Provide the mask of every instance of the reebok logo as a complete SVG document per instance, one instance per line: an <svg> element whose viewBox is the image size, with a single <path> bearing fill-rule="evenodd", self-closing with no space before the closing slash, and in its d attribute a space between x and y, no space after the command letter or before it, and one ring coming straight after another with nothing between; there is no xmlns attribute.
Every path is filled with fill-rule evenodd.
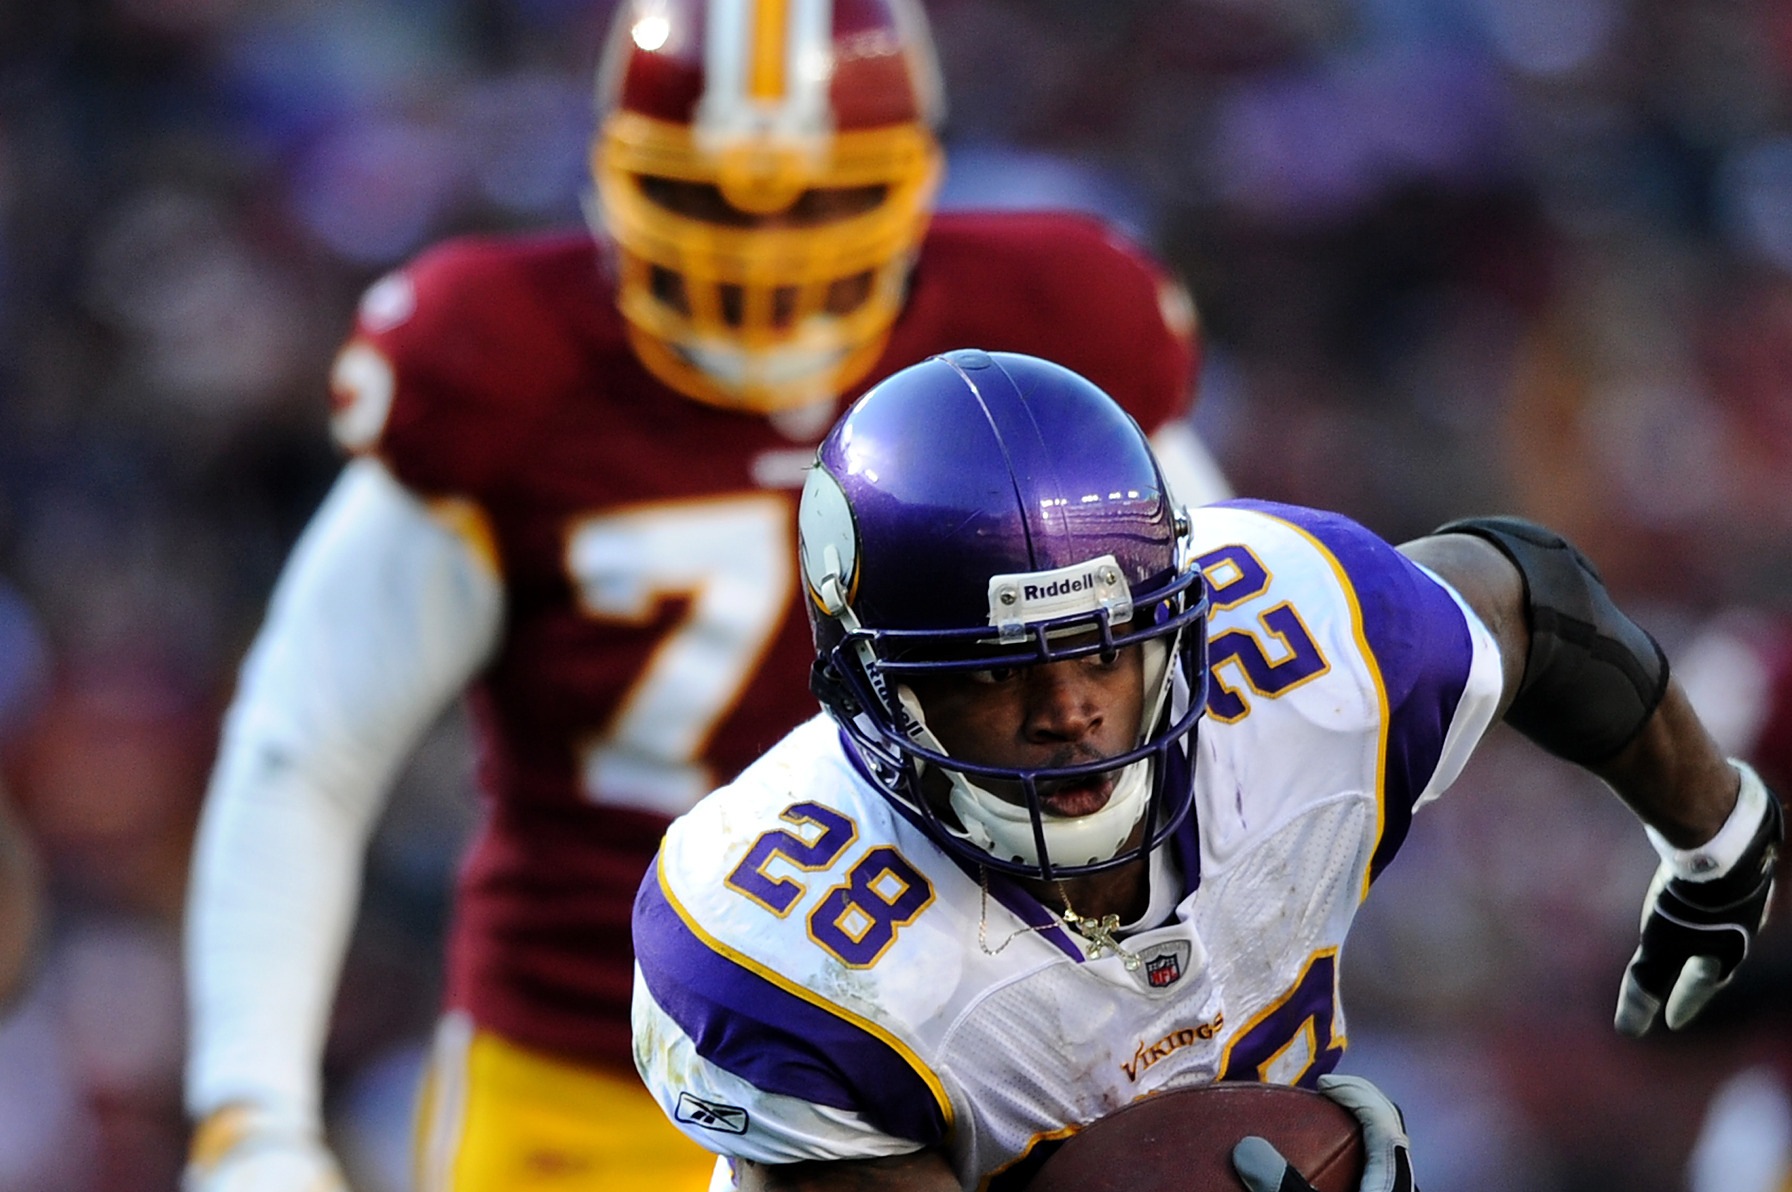
<svg viewBox="0 0 1792 1192"><path fill-rule="evenodd" d="M733 1134L745 1134L749 1119L748 1112L743 1108L705 1100L681 1091L675 1110L676 1121L698 1125L703 1128Z"/></svg>

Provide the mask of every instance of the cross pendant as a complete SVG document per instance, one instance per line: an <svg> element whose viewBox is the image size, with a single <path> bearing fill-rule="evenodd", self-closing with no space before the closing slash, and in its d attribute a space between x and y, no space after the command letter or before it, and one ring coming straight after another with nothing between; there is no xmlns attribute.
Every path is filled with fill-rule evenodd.
<svg viewBox="0 0 1792 1192"><path fill-rule="evenodd" d="M1142 964L1138 957L1124 948L1114 937L1113 933L1120 925L1118 914L1108 914L1099 919L1081 916L1067 908L1063 913L1065 923L1092 944L1090 959L1099 959L1104 953L1111 951L1123 958L1124 966L1130 971L1135 970Z"/></svg>

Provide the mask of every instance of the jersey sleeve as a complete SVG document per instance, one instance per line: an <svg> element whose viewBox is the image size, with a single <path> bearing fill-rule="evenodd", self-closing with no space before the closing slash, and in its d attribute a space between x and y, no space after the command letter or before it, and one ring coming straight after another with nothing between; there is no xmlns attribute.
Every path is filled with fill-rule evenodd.
<svg viewBox="0 0 1792 1192"><path fill-rule="evenodd" d="M766 1163L859 1159L911 1152L943 1141L947 1133L946 1102L905 1048L886 1031L813 993L728 943L726 924L705 924L693 906L707 901L699 888L681 898L676 888L687 883L719 885L713 866L688 864L693 856L707 855L703 830L688 819L675 824L637 896L633 926L638 969L632 1010L636 1066L669 1117L699 1144L719 1153Z"/></svg>
<svg viewBox="0 0 1792 1192"><path fill-rule="evenodd" d="M1260 501L1238 500L1225 505L1260 512L1292 525L1330 558L1351 599L1361 646L1375 668L1383 721L1382 801L1385 824L1369 870L1372 877L1386 866L1405 838L1413 810L1441 794L1456 779L1491 722L1502 692L1503 676L1497 644L1488 629L1449 585L1359 524L1342 515Z"/></svg>
<svg viewBox="0 0 1792 1192"><path fill-rule="evenodd" d="M569 337L543 333L561 320L502 241L467 239L441 245L372 285L359 303L354 329L338 355L331 374L332 431L340 447L351 453L377 455L406 486L422 494L480 497L522 456L542 410L579 373L575 347Z"/></svg>

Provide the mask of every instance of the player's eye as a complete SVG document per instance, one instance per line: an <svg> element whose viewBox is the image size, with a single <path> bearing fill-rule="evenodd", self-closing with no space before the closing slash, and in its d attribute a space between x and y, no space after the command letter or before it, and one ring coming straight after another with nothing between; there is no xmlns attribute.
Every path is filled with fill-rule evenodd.
<svg viewBox="0 0 1792 1192"><path fill-rule="evenodd" d="M995 667L970 671L968 675L971 681L983 685L1000 685L1010 682L1019 676L1022 668L1009 666L1010 667Z"/></svg>

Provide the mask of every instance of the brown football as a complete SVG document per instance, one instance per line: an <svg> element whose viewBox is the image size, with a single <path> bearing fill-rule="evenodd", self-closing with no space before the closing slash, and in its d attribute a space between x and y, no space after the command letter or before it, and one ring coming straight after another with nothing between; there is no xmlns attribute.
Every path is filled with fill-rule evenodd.
<svg viewBox="0 0 1792 1192"><path fill-rule="evenodd" d="M1136 1101L1094 1122L1064 1142L1027 1185L1027 1192L1241 1192L1243 1185L1231 1165L1231 1149L1241 1138L1255 1133L1269 1140L1319 1192L1358 1192L1365 1155L1358 1124L1350 1112L1316 1092L1284 1086L1228 1082L1167 1090Z"/></svg>

